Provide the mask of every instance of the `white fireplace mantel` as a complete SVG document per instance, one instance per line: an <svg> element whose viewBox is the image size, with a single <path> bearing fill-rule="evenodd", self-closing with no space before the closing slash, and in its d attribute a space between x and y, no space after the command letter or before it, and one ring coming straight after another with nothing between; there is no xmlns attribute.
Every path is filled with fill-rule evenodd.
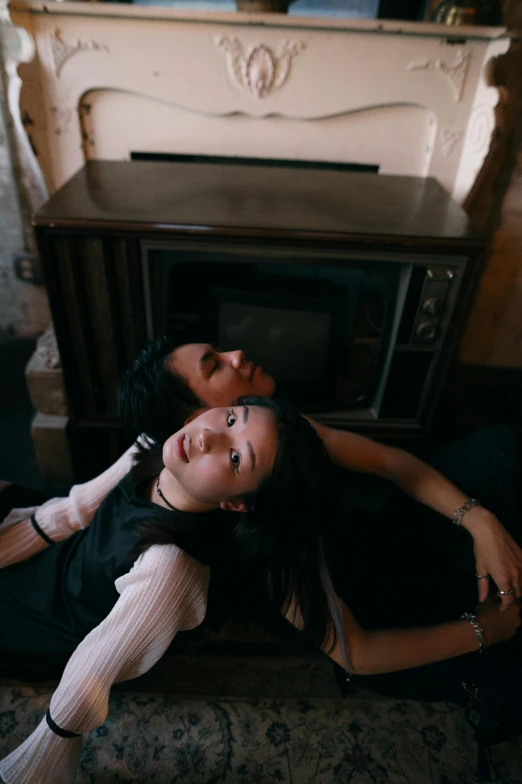
<svg viewBox="0 0 522 784"><path fill-rule="evenodd" d="M23 43L18 72L12 67L9 101L21 146L25 145L26 175L34 205L66 181L88 158L128 159L132 151L278 158L374 164L384 173L435 176L460 202L465 199L487 154L496 122L494 115L500 92L488 82L491 60L508 49L509 39L504 28L449 28L437 25L375 20L335 20L289 16L186 11L119 4L17 0L9 5L11 22L22 29Z"/></svg>

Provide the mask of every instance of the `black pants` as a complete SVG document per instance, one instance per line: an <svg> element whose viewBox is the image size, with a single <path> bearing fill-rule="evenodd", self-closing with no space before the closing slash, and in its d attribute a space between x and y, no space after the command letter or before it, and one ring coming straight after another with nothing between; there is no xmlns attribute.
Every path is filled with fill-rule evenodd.
<svg viewBox="0 0 522 784"><path fill-rule="evenodd" d="M472 612L478 600L472 537L446 519L408 499L398 510L398 515L388 515L380 529L380 554L371 562L371 570L361 570L358 600L368 628L430 625L458 619L462 611ZM515 433L508 427L485 428L439 452L429 462L449 478L466 493L479 499L494 513L518 543L522 546L522 481L520 443ZM517 715L522 703L522 633L520 629L508 643L495 645L481 654L475 652L436 663L389 674L360 677L361 682L375 690L393 697L430 700L463 698L462 682L487 683L492 691L504 693ZM375 609L366 605L365 599L373 600ZM370 546L379 538L373 531Z"/></svg>

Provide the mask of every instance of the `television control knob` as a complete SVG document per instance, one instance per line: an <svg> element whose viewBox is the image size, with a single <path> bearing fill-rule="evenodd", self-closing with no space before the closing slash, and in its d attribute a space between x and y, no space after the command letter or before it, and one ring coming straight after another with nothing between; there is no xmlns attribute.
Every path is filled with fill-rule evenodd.
<svg viewBox="0 0 522 784"><path fill-rule="evenodd" d="M430 315L436 316L441 312L443 303L442 304L442 300L436 297L430 297L423 302L422 306L422 310Z"/></svg>
<svg viewBox="0 0 522 784"><path fill-rule="evenodd" d="M421 322L418 326L416 332L417 337L425 341L430 341L434 340L437 334L437 326L430 322Z"/></svg>

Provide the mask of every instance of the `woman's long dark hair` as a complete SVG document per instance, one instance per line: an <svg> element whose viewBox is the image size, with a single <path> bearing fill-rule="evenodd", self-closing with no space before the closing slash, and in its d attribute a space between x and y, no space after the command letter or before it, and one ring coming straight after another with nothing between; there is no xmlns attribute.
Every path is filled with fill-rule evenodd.
<svg viewBox="0 0 522 784"><path fill-rule="evenodd" d="M339 637L344 658L347 662L341 607L330 576L324 545L325 528L333 525L339 511L331 463L321 440L310 423L290 404L267 398L241 398L238 403L246 405L261 405L275 411L279 442L273 472L251 501L249 514L242 515L235 532L246 584L251 569L260 579L256 590L264 590L274 608L284 614L297 608L302 621L302 630L315 644L323 646L328 639L330 649Z"/></svg>
<svg viewBox="0 0 522 784"><path fill-rule="evenodd" d="M346 659L341 609L330 578L323 542L324 521L330 522L336 513L335 493L332 478L332 467L322 442L309 422L291 404L272 398L242 397L237 400L236 405L260 406L273 412L278 436L278 446L272 473L263 480L256 491L243 499L249 511L245 513L222 512L192 515L175 514L144 522L140 529L140 541L134 554L144 551L153 544L175 544L200 560L212 565L223 560L226 549L227 568L235 571L244 590L243 597L251 606L268 598L272 606L285 614L292 606L299 609L304 633L314 642L322 646L328 639L332 647L338 635ZM152 478L159 475L163 467L161 456L162 446L156 445L142 452L134 470L139 476Z"/></svg>

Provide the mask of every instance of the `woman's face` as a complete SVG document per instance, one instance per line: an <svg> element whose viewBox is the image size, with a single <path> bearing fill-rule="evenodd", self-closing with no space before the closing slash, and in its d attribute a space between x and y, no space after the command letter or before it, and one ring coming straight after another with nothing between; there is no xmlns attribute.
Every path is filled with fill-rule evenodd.
<svg viewBox="0 0 522 784"><path fill-rule="evenodd" d="M256 490L263 479L272 472L278 445L278 437L273 413L267 409L259 407L235 406L210 409L191 421L164 443L163 458L166 470L161 473L161 487L168 500L176 507L188 511L202 511L220 506L225 509L242 509L244 505L234 500Z"/></svg>
<svg viewBox="0 0 522 784"><path fill-rule="evenodd" d="M264 372L262 368L247 360L242 350L221 352L207 344L185 344L172 352L169 362L172 370L182 377L196 396L209 407L228 406L240 396L273 396L276 384L273 378Z"/></svg>

